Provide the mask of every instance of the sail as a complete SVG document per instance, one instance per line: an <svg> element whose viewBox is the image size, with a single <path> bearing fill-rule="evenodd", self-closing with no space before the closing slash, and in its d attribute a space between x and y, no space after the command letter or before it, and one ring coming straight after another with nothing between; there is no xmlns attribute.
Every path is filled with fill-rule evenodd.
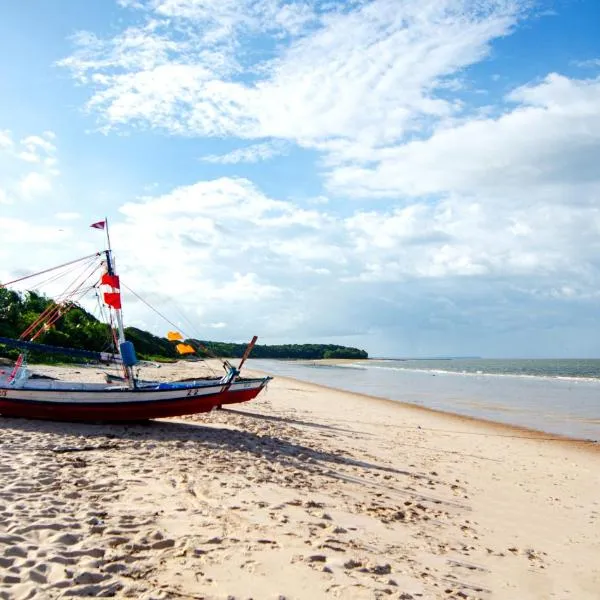
<svg viewBox="0 0 600 600"><path fill-rule="evenodd" d="M67 348L13 339L13 338L0 337L0 343L12 347L34 351L54 353L93 359L102 362L121 362L120 356L106 352L100 352L71 348Z"/></svg>

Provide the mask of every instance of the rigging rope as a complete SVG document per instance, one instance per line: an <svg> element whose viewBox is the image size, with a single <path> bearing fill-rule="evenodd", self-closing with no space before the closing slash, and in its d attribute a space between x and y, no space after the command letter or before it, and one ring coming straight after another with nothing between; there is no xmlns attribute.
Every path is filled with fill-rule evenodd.
<svg viewBox="0 0 600 600"><path fill-rule="evenodd" d="M67 302L73 302L76 295L79 299L88 291L87 289L81 290L87 280L92 277L99 267L94 257L85 264L80 274L78 274L62 295L59 296L59 301L49 305L27 329L21 334L20 339L25 339L31 335L30 341L34 340L45 331L45 328L50 326L56 322L67 308ZM77 285L78 280L83 276L83 280ZM91 265L92 269L85 275Z"/></svg>
<svg viewBox="0 0 600 600"><path fill-rule="evenodd" d="M4 288L15 283L40 275L51 272L63 267L67 266L95 257L101 256L103 253L98 251L97 253L80 258L45 270L28 275L22 277L5 283L0 283L0 288Z"/></svg>
<svg viewBox="0 0 600 600"><path fill-rule="evenodd" d="M173 327L176 329L182 329L174 323L135 292L125 284L121 282L121 285L125 288L148 307ZM201 344L198 340L194 340L198 343L199 347L211 357L220 360L224 365L226 361L219 357L203 344ZM191 339L186 332L182 330L186 338Z"/></svg>

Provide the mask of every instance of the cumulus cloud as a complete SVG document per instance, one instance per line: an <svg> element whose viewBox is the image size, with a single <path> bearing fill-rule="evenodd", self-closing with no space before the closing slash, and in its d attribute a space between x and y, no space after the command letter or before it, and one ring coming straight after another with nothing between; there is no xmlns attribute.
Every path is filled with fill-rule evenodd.
<svg viewBox="0 0 600 600"><path fill-rule="evenodd" d="M506 99L513 105L497 118L473 118L454 126L442 127L428 138L379 149L351 146L331 148L337 160L328 176L328 185L345 194L361 196L421 196L450 193L474 194L481 193L500 195L509 203L512 193L527 188L549 199L561 197L561 186L600 182L595 165L600 155L600 79L576 80L550 73L541 83L516 88Z"/></svg>
<svg viewBox="0 0 600 600"><path fill-rule="evenodd" d="M567 206L524 205L520 210L497 204L493 207L457 196L434 203L423 201L385 210L354 209L344 217L328 212L328 205L306 209L289 200L270 197L246 179L224 178L178 187L165 194L143 197L121 206L121 218L111 220L111 235L122 279L127 323L164 333L166 325L129 291L129 287L168 316L188 334L198 337L243 340L258 332L265 342L330 340L391 349L390 335L396 338L395 352L415 353L446 349L448 332L460 332L462 342L447 351L473 352L496 336L506 340L550 315L559 322L577 306L581 310L598 300L599 283L597 257L600 250L600 210L587 204L572 212ZM60 221L55 225L35 225L24 219L0 219L0 237L7 242L1 250L4 277L9 278L7 265L34 270L91 253L102 244L101 233Z"/></svg>
<svg viewBox="0 0 600 600"><path fill-rule="evenodd" d="M235 337L252 326L271 339L311 337L351 334L358 336L414 320L425 305L445 316L447 328L458 322L476 321L483 326L504 329L517 327L533 304L559 298L578 302L592 299L600 281L596 264L600 226L598 209L589 206L575 214L566 207L527 206L516 212L509 206L488 210L484 205L458 197L434 204L423 202L385 212L358 210L342 219L323 211L306 210L292 202L270 198L247 180L225 178L177 188L169 193L122 205L123 220L113 225L113 237L120 264L132 289L149 293L151 300L171 307L167 295L175 299L190 320L200 323L223 322L222 336ZM464 303L483 303L491 284L499 297L486 301L495 321L485 326L483 307L468 318ZM501 307L509 296L519 296L523 308L501 316ZM138 316L144 308L140 305L128 314Z"/></svg>

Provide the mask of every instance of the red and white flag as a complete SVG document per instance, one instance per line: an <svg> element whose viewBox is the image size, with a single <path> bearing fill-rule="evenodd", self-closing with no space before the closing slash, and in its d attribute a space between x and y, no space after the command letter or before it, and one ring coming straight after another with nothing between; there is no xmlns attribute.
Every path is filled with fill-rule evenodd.
<svg viewBox="0 0 600 600"><path fill-rule="evenodd" d="M118 275L110 275L106 273L101 276L101 284L110 286L110 287L118 289L120 288L120 283Z"/></svg>
<svg viewBox="0 0 600 600"><path fill-rule="evenodd" d="M98 221L100 222L96 222L90 225L91 228L101 229L104 230L105 228L106 221Z"/></svg>

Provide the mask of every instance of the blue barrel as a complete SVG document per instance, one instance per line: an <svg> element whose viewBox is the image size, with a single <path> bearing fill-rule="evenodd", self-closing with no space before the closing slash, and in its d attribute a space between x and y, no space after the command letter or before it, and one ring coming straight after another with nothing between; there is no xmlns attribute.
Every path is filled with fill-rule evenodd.
<svg viewBox="0 0 600 600"><path fill-rule="evenodd" d="M120 352L124 366L134 366L138 361L136 356L135 349L133 343L129 341L126 341L120 344Z"/></svg>

